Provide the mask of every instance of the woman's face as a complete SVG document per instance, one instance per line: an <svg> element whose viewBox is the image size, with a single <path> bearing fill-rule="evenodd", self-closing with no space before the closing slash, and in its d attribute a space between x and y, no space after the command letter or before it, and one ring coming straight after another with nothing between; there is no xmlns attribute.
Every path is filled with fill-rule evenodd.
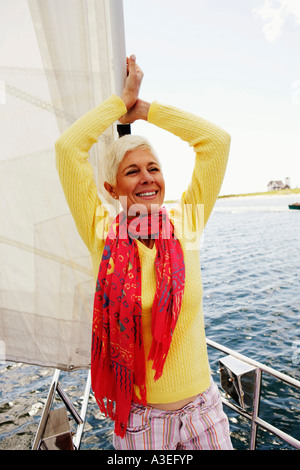
<svg viewBox="0 0 300 470"><path fill-rule="evenodd" d="M119 199L124 210L129 215L135 216L138 210L142 213L151 212L151 206L154 205L161 207L163 203L165 194L165 184L161 168L155 156L148 149L136 149L126 153L118 169L116 181L116 185L113 189L113 196Z"/></svg>

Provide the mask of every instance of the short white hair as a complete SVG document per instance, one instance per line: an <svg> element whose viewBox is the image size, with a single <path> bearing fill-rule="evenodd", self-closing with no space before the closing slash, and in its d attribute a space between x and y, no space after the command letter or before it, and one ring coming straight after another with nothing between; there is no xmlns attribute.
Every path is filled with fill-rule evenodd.
<svg viewBox="0 0 300 470"><path fill-rule="evenodd" d="M114 186L116 183L116 179L119 166L126 154L131 151L138 149L144 149L149 150L152 154L157 160L159 163L159 160L154 149L147 139L141 136L137 136L129 134L126 134L111 144L104 156L104 175L105 179L110 185Z"/></svg>

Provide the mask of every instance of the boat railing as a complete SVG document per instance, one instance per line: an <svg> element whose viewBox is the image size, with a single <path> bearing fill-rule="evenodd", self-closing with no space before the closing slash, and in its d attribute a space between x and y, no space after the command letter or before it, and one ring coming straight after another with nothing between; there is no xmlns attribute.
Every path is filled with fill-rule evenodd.
<svg viewBox="0 0 300 470"><path fill-rule="evenodd" d="M237 404L222 395L222 400L224 405L233 410L251 422L251 429L249 449L254 450L256 449L257 441L257 431L259 427L278 437L296 449L300 449L300 441L264 420L260 418L259 413L261 390L261 386L262 374L268 374L283 382L300 390L300 381L263 364L257 361L248 358L248 357L233 350L217 343L209 338L206 339L207 345L224 353L230 357L234 358L242 363L253 367L255 378L253 382L254 387L253 394L253 401L249 411ZM234 374L230 374L229 381L234 381L235 379ZM221 375L222 371L219 370Z"/></svg>
<svg viewBox="0 0 300 470"><path fill-rule="evenodd" d="M76 409L67 395L61 386L59 380L61 372L59 369L55 369L45 405L44 406L42 414L32 447L32 450L79 450L81 443L85 422L91 387L91 375L88 370L84 394L80 414ZM66 412L67 409L75 422L77 427L76 432L72 433L69 426L69 418ZM52 410L57 394L63 403L63 407ZM53 421L53 425L49 426L49 421ZM55 416L50 414L58 411Z"/></svg>
<svg viewBox="0 0 300 470"><path fill-rule="evenodd" d="M227 381L229 385L229 393L231 389L239 390L237 395L241 399L241 403L232 394L229 398L222 395L223 404L251 422L249 450L255 450L257 443L257 431L259 427L278 437L296 449L300 449L300 441L264 420L259 415L262 374L268 374L283 382L300 390L300 381L278 371L218 343L207 337L207 345L227 355L224 359L219 359L221 386L227 393ZM88 372L83 400L80 413L76 410L59 383L60 370L56 369L53 376L46 401L32 448L33 450L44 449L55 449L64 450L66 445L71 449L78 450L81 444L91 387L91 381L90 370ZM77 429L75 433L71 433L65 424L68 420L66 413L60 413L52 419L57 424L49 432L49 423L54 400L57 394L76 423ZM243 401L249 400L249 377L255 377L252 381L253 391L250 406L243 406ZM231 371L227 369L229 363L234 366ZM238 362L238 366L232 362L232 358ZM226 369L226 374L222 373L222 368Z"/></svg>

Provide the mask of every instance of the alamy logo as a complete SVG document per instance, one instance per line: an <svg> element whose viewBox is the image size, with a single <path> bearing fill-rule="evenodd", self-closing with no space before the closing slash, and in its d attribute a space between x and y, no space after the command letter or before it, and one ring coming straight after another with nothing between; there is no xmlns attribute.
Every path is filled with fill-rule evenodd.
<svg viewBox="0 0 300 470"><path fill-rule="evenodd" d="M300 340L294 340L292 344L292 352L293 350L292 357L292 363L297 366L300 364Z"/></svg>
<svg viewBox="0 0 300 470"><path fill-rule="evenodd" d="M178 240L185 240L185 250L194 250L199 248L200 238L203 243L203 237L201 238L204 228L204 204L183 204L177 216L170 216L172 224L176 219L178 223L175 226L175 235ZM140 204L132 204L127 210L127 197L120 196L120 201L124 213L128 217L129 223L120 231L119 238L124 240L127 236L127 225L132 238L148 238L148 231L146 236L140 236L147 225L149 219L144 216L150 216L150 224L151 230L149 233L157 234L158 221L157 216L160 206L155 204L151 205L151 209L149 213L147 206ZM110 224L115 218L117 214L116 208L108 204L98 206L96 215L99 220L97 224L97 237L106 239ZM109 232L109 236L113 238L117 235L114 229ZM164 238L169 238L170 234L167 230L163 230ZM132 222L129 221L132 217Z"/></svg>

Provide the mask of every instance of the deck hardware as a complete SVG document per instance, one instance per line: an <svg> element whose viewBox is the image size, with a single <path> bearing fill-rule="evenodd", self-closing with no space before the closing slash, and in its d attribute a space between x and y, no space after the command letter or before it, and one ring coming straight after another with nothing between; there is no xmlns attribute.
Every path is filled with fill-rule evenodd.
<svg viewBox="0 0 300 470"><path fill-rule="evenodd" d="M244 410L253 406L254 395L255 391L256 368L237 359L229 355L219 360L220 368L220 378L221 386L228 395Z"/></svg>

